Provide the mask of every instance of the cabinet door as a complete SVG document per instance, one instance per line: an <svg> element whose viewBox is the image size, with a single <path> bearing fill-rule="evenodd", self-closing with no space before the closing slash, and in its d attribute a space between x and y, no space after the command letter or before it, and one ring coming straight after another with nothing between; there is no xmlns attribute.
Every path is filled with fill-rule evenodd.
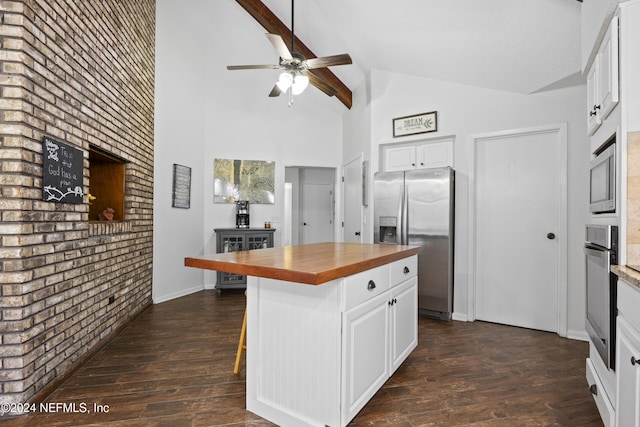
<svg viewBox="0 0 640 427"><path fill-rule="evenodd" d="M618 337L616 355L617 386L616 421L616 426L623 427L640 427L640 332L636 331L622 316L619 316L617 322L617 333Z"/></svg>
<svg viewBox="0 0 640 427"><path fill-rule="evenodd" d="M592 66L587 75L587 111L588 115L587 120L587 125L588 135L592 135L601 123L600 116L597 111L599 103L599 59L597 56Z"/></svg>
<svg viewBox="0 0 640 427"><path fill-rule="evenodd" d="M417 277L414 277L397 286L391 290L391 306L390 315L391 319L390 324L391 333L390 337L391 343L391 361L392 365L390 375L394 372L417 346L417 316L418 310L417 303L418 299L417 294Z"/></svg>
<svg viewBox="0 0 640 427"><path fill-rule="evenodd" d="M385 292L349 310L343 314L343 343L342 398L341 411L343 426L355 416L389 377L388 344L389 322L389 293Z"/></svg>
<svg viewBox="0 0 640 427"><path fill-rule="evenodd" d="M453 167L453 141L447 141L445 142L432 143L416 146L416 168L427 168L444 167L449 166Z"/></svg>
<svg viewBox="0 0 640 427"><path fill-rule="evenodd" d="M416 165L416 150L414 146L402 146L400 147L388 147L384 149L384 171L399 171L415 169Z"/></svg>
<svg viewBox="0 0 640 427"><path fill-rule="evenodd" d="M618 83L619 79L618 72L618 18L614 17L610 25L602 43L600 53L598 57L599 61L598 92L600 109L599 107L600 121L605 120L618 102Z"/></svg>
<svg viewBox="0 0 640 427"><path fill-rule="evenodd" d="M265 248L272 247L271 239L271 235L268 233L248 233L245 235L244 246L244 250L249 250Z"/></svg>

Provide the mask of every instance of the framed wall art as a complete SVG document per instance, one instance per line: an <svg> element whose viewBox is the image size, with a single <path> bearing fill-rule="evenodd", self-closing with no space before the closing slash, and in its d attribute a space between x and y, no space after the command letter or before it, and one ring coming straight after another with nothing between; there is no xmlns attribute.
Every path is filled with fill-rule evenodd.
<svg viewBox="0 0 640 427"><path fill-rule="evenodd" d="M214 203L234 203L240 200L246 200L253 204L275 204L275 161L267 161L223 159L214 159Z"/></svg>
<svg viewBox="0 0 640 427"><path fill-rule="evenodd" d="M191 173L191 168L189 167L177 164L173 164L173 175L172 198L172 207L178 208L189 209L190 207L190 195Z"/></svg>
<svg viewBox="0 0 640 427"><path fill-rule="evenodd" d="M433 111L431 112L408 116L401 117L393 119L393 137L398 137L424 133L433 132L437 131L437 111Z"/></svg>

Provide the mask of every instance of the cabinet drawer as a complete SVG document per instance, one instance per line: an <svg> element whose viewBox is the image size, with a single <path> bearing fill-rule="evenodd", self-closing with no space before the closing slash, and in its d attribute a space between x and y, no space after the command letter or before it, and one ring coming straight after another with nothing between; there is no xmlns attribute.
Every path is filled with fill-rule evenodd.
<svg viewBox="0 0 640 427"><path fill-rule="evenodd" d="M640 289L621 280L618 280L618 288L617 305L620 315L624 316L627 320L632 325L637 329L640 330Z"/></svg>
<svg viewBox="0 0 640 427"><path fill-rule="evenodd" d="M590 359L586 358L586 376L589 387L595 386L597 394L592 394L605 427L614 427L615 421L615 413L613 407L601 381Z"/></svg>
<svg viewBox="0 0 640 427"><path fill-rule="evenodd" d="M417 255L412 256L393 262L389 264L390 270L390 287L395 286L413 277L417 276Z"/></svg>
<svg viewBox="0 0 640 427"><path fill-rule="evenodd" d="M389 289L389 265L384 265L349 276L344 279L344 288L346 304L346 309L353 307L384 292Z"/></svg>

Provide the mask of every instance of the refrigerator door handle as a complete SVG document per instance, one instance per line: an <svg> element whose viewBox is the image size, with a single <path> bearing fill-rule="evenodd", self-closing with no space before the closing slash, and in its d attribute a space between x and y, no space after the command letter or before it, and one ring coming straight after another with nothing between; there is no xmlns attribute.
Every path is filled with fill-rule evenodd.
<svg viewBox="0 0 640 427"><path fill-rule="evenodd" d="M404 244L403 240L404 238L403 234L404 214L405 196L402 185L400 188L400 195L398 207L398 221L396 231L398 234L399 240L395 240L400 244Z"/></svg>
<svg viewBox="0 0 640 427"><path fill-rule="evenodd" d="M401 228L402 226L401 233L402 235L401 240L401 244L405 245L409 245L408 229L409 231L408 222L408 212L409 196L408 192L409 186L405 184L404 189L403 196L402 219Z"/></svg>

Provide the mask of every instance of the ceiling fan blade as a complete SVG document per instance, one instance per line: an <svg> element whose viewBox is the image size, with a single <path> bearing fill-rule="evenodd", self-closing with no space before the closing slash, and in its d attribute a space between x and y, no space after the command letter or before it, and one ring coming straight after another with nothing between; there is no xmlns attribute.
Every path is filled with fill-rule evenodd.
<svg viewBox="0 0 640 427"><path fill-rule="evenodd" d="M349 54L341 54L337 55L315 58L305 60L308 69L320 68L332 66L345 65L352 64L352 60Z"/></svg>
<svg viewBox="0 0 640 427"><path fill-rule="evenodd" d="M278 97L282 92L279 88L277 84L276 83L273 88L269 94L269 97Z"/></svg>
<svg viewBox="0 0 640 427"><path fill-rule="evenodd" d="M323 92L327 95L331 97L337 94L337 90L322 79L316 75L311 72L305 73L309 78L309 82L314 86Z"/></svg>
<svg viewBox="0 0 640 427"><path fill-rule="evenodd" d="M229 70L238 70L257 69L280 69L279 65L234 65L232 66L227 66L228 71Z"/></svg>
<svg viewBox="0 0 640 427"><path fill-rule="evenodd" d="M281 36L274 34L265 33L267 37L271 43L275 48L281 58L287 60L292 60L293 56L286 45Z"/></svg>

